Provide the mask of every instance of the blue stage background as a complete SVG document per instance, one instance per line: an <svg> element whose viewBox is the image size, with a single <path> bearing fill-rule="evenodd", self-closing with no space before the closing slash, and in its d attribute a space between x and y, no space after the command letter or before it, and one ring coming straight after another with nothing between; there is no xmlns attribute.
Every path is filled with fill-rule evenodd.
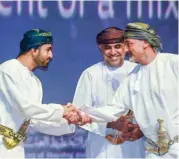
<svg viewBox="0 0 179 159"><path fill-rule="evenodd" d="M0 57L0 63L16 57L19 51L19 43L25 31L34 28L40 28L46 30L52 31L54 38L54 45L53 50L54 54L54 58L47 71L36 70L36 74L42 81L44 92L44 103L54 102L64 104L70 101L72 101L76 85L81 72L89 66L102 60L102 56L97 47L95 39L98 32L107 27L112 26L117 26L123 29L128 22L141 21L148 23L153 27L154 27L160 36L163 44L163 51L178 54L178 1L163 1L159 0L154 2L150 1L95 1L82 1L55 1L51 2L45 1L0 1L0 46L1 50ZM73 158L85 157L85 141L87 132L79 128L73 135L65 135L61 137L49 136L30 130L28 138L25 145L26 149L26 157L68 157Z"/></svg>

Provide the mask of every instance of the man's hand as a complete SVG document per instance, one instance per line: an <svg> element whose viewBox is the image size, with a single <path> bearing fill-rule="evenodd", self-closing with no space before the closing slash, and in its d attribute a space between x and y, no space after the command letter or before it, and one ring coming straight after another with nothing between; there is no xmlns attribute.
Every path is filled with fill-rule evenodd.
<svg viewBox="0 0 179 159"><path fill-rule="evenodd" d="M108 129L109 127L117 130L121 132L121 133L118 137L119 138L114 140L115 137L116 139L116 137L111 135L112 136L108 135L106 137L110 142L112 141L113 144L120 144L126 141L134 141L139 139L144 136L143 135L143 134L138 125L139 124L133 124L132 122L133 116L131 115L125 115L127 116L122 116L117 120L114 122L109 122L107 125ZM114 141L117 143L113 143Z"/></svg>
<svg viewBox="0 0 179 159"><path fill-rule="evenodd" d="M114 122L109 122L107 125L108 128L112 128L117 130L119 131L128 132L129 130L128 131L129 127L129 124L133 124L132 123L133 116L131 115L125 115L127 116L122 116L117 120ZM116 134L116 133L114 134L109 134L105 136L106 139L113 144L115 144L116 145L121 144L126 141L124 137L123 139L120 134Z"/></svg>
<svg viewBox="0 0 179 159"><path fill-rule="evenodd" d="M64 117L68 116L69 113L78 111L78 110L75 106L70 103L67 103L67 105L62 105L64 109Z"/></svg>
<svg viewBox="0 0 179 159"><path fill-rule="evenodd" d="M121 131L122 133L120 137L121 137L123 141L134 141L139 139L144 136L141 130L140 131L140 126L139 128L138 124L128 124L128 130L123 130Z"/></svg>
<svg viewBox="0 0 179 159"><path fill-rule="evenodd" d="M85 124L90 123L92 122L91 117L87 114L83 112L82 112L73 105L71 103L67 103L67 105L63 105L64 107L64 113L63 117L68 120L69 124L76 124L81 126Z"/></svg>
<svg viewBox="0 0 179 159"><path fill-rule="evenodd" d="M88 123L92 123L92 121L91 117L87 114L79 110L78 113L79 117L80 115L80 121L79 119L78 125L82 126L83 125L87 124Z"/></svg>
<svg viewBox="0 0 179 159"><path fill-rule="evenodd" d="M121 130L126 131L128 132L128 130L129 126L127 125L132 124L132 120L133 116L131 115L125 115L127 116L122 116L117 120L113 122L109 122L107 125L108 128L112 128L118 130L119 131L123 131Z"/></svg>
<svg viewBox="0 0 179 159"><path fill-rule="evenodd" d="M77 123L80 119L80 118L77 112L78 110L75 106L70 103L67 103L67 105L63 105L64 109L63 119L64 117L67 121L68 119L69 124L77 124Z"/></svg>

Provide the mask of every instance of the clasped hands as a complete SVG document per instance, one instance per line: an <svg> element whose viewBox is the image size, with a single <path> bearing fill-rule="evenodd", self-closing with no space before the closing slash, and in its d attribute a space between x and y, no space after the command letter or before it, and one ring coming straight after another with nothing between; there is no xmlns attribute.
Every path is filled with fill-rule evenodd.
<svg viewBox="0 0 179 159"><path fill-rule="evenodd" d="M133 141L137 140L142 137L143 137L143 134L138 125L139 124L135 124L132 122L133 116L134 115L127 115L125 116L121 116L118 120L111 122L110 121L107 125L107 127L115 129L121 132L120 138L121 142L129 141ZM92 123L92 119L91 118L87 113L83 112L75 107L75 106L70 103L67 103L67 105L63 105L64 107L64 111L63 118L64 118L69 121L68 122L69 124L73 124L80 125L80 126L84 125L88 123Z"/></svg>
<svg viewBox="0 0 179 159"><path fill-rule="evenodd" d="M113 122L108 123L108 125L107 126L111 128L115 129L121 132L120 136L119 137L121 141L121 142L128 141L134 141L139 139L144 136L138 124L134 124L132 121L133 117L133 115L125 115L127 116L122 116L117 120Z"/></svg>
<svg viewBox="0 0 179 159"><path fill-rule="evenodd" d="M73 124L80 125L80 126L84 125L88 123L92 123L92 121L91 117L87 114L83 112L78 109L73 105L71 103L67 103L67 105L63 105L64 109L63 119L64 117L68 122L69 124Z"/></svg>

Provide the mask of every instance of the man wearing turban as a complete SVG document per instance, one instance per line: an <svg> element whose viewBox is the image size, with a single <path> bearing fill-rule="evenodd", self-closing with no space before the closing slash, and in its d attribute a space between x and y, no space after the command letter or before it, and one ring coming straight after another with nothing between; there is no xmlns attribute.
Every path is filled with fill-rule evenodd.
<svg viewBox="0 0 179 159"><path fill-rule="evenodd" d="M128 61L124 60L125 55L124 48L124 31L116 27L110 27L103 30L97 35L96 40L98 46L103 56L104 60L95 64L84 70L79 79L76 89L73 101L73 104L80 108L84 106L97 107L102 109L106 105L110 105L112 102L112 98L116 90L127 74L137 65ZM120 124L129 124L127 121L123 122L119 118L119 120L115 122L96 123L88 124L81 127L89 131L88 135L86 147L86 157L89 158L144 158L144 152L143 139L139 139L142 135L138 127L136 127L135 132L130 132L130 136L134 133L137 137L132 136L128 139L126 138L122 138L120 126ZM134 141L128 141L124 142L124 140L129 140L129 139ZM126 131L128 132L128 127L126 127Z"/></svg>
<svg viewBox="0 0 179 159"><path fill-rule="evenodd" d="M71 123L78 124L79 118L80 117L82 118L84 122L90 122L88 115L84 118L78 114L78 112L76 108L70 104L64 105L51 103L49 104L42 104L42 88L40 80L37 78L33 72L34 69L38 67L45 67L45 69L53 58L52 49L53 38L51 33L43 30L38 29L34 29L26 32L23 38L20 43L20 51L17 59L13 59L5 62L0 65L0 131L0 158L24 158L24 145L20 142L23 142L28 126L30 126L43 133L53 135L61 135L69 133L73 133L75 129L75 125L68 125Z"/></svg>
<svg viewBox="0 0 179 159"><path fill-rule="evenodd" d="M153 28L147 24L140 22L128 23L125 29L125 49L129 54L132 60L138 63L138 64L130 74L125 78L116 92L112 103L113 107L109 106L104 107L103 109L99 108L95 108L89 111L85 111L94 115L95 111L96 117L99 111L105 113L104 110L108 112L108 115L113 115L119 118L123 114L130 109L133 111L136 120L146 139L146 158L178 158L179 147L178 124L179 126L178 117L178 66L179 60L177 55L169 53L159 53L162 48L159 36L157 34Z"/></svg>

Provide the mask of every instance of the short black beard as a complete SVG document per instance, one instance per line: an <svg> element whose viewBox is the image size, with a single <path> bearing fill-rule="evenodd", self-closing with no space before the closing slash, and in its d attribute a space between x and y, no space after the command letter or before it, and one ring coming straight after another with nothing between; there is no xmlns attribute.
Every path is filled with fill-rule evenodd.
<svg viewBox="0 0 179 159"><path fill-rule="evenodd" d="M37 68L39 68L43 70L48 70L48 67L51 61L51 60L50 58L48 63L44 62L43 63L40 59L40 55L38 55L34 60L37 66Z"/></svg>

